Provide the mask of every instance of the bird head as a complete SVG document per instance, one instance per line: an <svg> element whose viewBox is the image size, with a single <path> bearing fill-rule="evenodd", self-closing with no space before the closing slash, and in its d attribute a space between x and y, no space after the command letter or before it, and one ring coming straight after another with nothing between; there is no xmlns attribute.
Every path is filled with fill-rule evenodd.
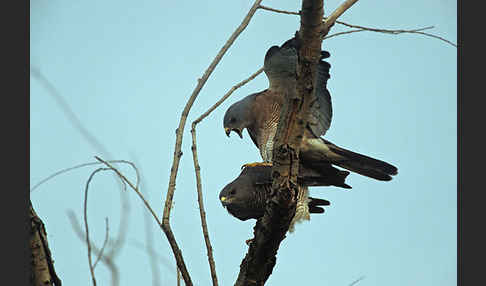
<svg viewBox="0 0 486 286"><path fill-rule="evenodd" d="M264 208L263 208L256 204L255 199L255 193L259 191L254 185L250 178L242 177L238 177L237 179L225 186L218 196L222 205L230 214L239 219L244 221L253 218L255 219L262 216Z"/></svg>
<svg viewBox="0 0 486 286"><path fill-rule="evenodd" d="M240 138L243 138L242 134L243 130L251 125L251 106L250 104L254 97L248 96L243 99L235 103L229 107L224 116L223 122L223 126L226 134L229 138L231 132L233 131L238 134Z"/></svg>

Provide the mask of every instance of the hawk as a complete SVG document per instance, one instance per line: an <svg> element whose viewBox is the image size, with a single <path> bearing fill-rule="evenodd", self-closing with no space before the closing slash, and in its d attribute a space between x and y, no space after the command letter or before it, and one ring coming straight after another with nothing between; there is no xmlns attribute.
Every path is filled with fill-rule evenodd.
<svg viewBox="0 0 486 286"><path fill-rule="evenodd" d="M250 219L258 219L264 215L267 200L270 196L272 188L271 166L246 166L237 178L225 186L218 196L222 204L231 215L243 221ZM299 189L295 214L290 224L289 231L293 232L295 223L302 220L310 220L309 213L324 213L324 206L330 205L329 201L312 197L308 197L308 186L323 186L336 185L332 183L341 180L336 186L349 189L351 187L343 182L349 172L337 170L333 175L323 176L316 172L303 167L299 169L298 184Z"/></svg>
<svg viewBox="0 0 486 286"><path fill-rule="evenodd" d="M264 60L264 70L269 82L269 87L265 90L247 96L229 107L224 116L223 123L227 137L233 131L242 138L242 132L246 128L253 142L259 150L264 163L246 164L251 166L260 165L272 165L272 152L275 134L277 129L281 108L284 103L286 90L295 86L297 69L299 41L294 37L280 46L273 46L267 50ZM388 181L399 172L396 167L388 163L342 148L320 137L325 135L331 124L332 114L331 96L327 88L327 82L330 77L329 72L331 65L323 60L331 55L325 51L321 51L321 56L317 67L316 90L316 99L311 105L308 117L308 123L305 130L300 149L300 161L303 166L317 171L326 170L333 164L353 172L381 181Z"/></svg>

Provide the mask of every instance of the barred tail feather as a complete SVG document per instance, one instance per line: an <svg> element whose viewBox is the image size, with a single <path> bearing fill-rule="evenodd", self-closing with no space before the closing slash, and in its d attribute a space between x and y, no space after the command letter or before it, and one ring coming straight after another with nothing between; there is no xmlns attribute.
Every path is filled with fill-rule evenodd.
<svg viewBox="0 0 486 286"><path fill-rule="evenodd" d="M331 163L343 168L377 180L385 181L389 181L393 178L391 176L398 174L398 169L394 166L390 164L380 160L376 159L357 153L351 151L337 146L328 141L324 140L326 144L329 148L331 152L339 156L333 156Z"/></svg>

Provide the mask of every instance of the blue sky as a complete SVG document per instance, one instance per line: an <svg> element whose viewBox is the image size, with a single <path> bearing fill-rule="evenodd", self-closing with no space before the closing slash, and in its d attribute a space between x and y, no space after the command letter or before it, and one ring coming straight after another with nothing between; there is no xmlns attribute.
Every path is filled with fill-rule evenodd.
<svg viewBox="0 0 486 286"><path fill-rule="evenodd" d="M300 224L282 243L268 285L307 284L346 285L363 276L358 285L456 285L457 141L457 49L443 41L415 34L391 35L362 31L325 40L322 47L330 52L331 78L328 83L334 111L332 124L325 138L342 147L387 161L398 167L399 173L391 182L380 182L355 174L349 176L350 191L329 187L310 188L310 195L332 201L324 214L312 216L311 221ZM36 77L30 76L30 186L61 169L93 161L95 157L134 161L142 174L142 191L161 218L174 151L175 133L183 108L200 77L252 5L251 1L86 1L30 0L30 61L54 86L85 127L110 153L105 154L87 141L68 118L56 100ZM260 10L223 58L200 93L189 115L183 139L182 156L171 218L171 225L195 285L212 285L200 223L191 150L190 124L236 84L261 67L266 50L273 45L280 45L299 29L299 17ZM237 136L226 137L222 125L223 114L231 104L247 95L268 88L267 78L262 74L235 93L198 126L198 149L207 219L220 285L233 285L247 249L245 240L252 237L254 221L241 222L228 214L218 201L219 191L238 175L242 164L261 160L246 131L241 141ZM30 194L33 206L46 224L49 242L58 274L66 285L87 285L91 283L86 248L73 231L67 212L71 209L82 223L84 190L87 179L97 166L74 170L50 180ZM457 34L456 0L414 1L359 1L339 19L352 24L390 29L410 29L434 26L430 32L456 43ZM149 258L139 245L147 245L146 210L134 192L128 191L129 210L124 210L129 219L125 229L126 240L115 261L120 273L120 285L152 285L153 278ZM91 237L99 247L105 238L105 216L109 219L109 236L114 239L118 233L122 201L118 182L108 173L100 173L94 178L90 186L88 213ZM175 264L167 239L150 217L149 230L158 256L157 271L159 285L176 285ZM301 1L262 1L266 6L291 11L300 10ZM110 285L110 272L102 263L95 270L99 285ZM343 1L325 1L325 15L331 12ZM134 181L134 172L124 165L119 167ZM346 30L337 24L330 33Z"/></svg>

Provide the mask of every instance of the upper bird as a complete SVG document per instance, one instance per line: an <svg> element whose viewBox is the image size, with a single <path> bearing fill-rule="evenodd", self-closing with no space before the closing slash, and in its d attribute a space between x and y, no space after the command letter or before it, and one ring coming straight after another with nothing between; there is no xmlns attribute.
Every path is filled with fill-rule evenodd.
<svg viewBox="0 0 486 286"><path fill-rule="evenodd" d="M223 125L228 137L233 130L242 138L242 132L246 128L252 140L259 150L265 165L271 165L274 139L278 124L281 108L284 103L286 90L294 86L297 79L297 69L299 42L295 37L285 42L281 47L273 46L267 50L264 60L264 70L269 82L269 88L263 91L249 95L229 107L224 116ZM331 55L325 51L321 51L321 57L318 64L316 83L316 101L312 103L308 117L308 121L300 149L300 161L302 165L316 170L327 169L332 164L374 179L385 181L391 180L398 172L397 168L389 163L344 149L322 138L331 125L332 113L331 97L327 87L327 82L330 77L329 72L331 65L323 60Z"/></svg>

